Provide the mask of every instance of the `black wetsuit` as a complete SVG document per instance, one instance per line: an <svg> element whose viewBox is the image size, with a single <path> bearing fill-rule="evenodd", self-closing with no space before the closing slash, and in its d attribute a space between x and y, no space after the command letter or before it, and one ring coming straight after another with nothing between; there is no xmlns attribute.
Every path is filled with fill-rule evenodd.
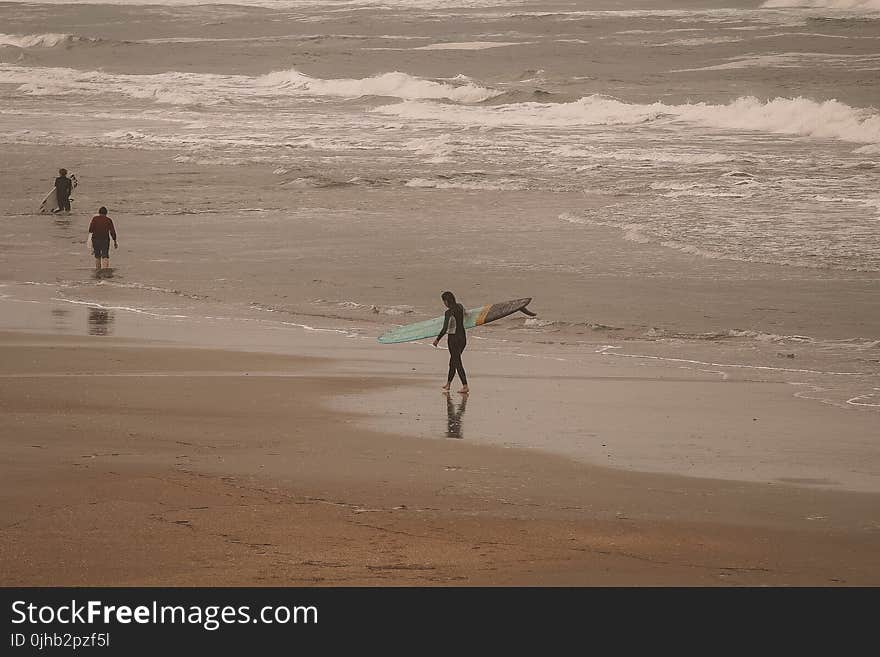
<svg viewBox="0 0 880 657"><path fill-rule="evenodd" d="M60 176L55 179L56 198L58 202L59 210L70 211L71 207L69 197L72 190L72 181L65 176Z"/></svg>
<svg viewBox="0 0 880 657"><path fill-rule="evenodd" d="M441 339L447 332L451 320L454 320L454 330L450 332L447 339L450 356L448 382L451 383L457 371L463 385L467 386L467 377L460 357L466 346L466 336L464 324L464 308L460 303L456 303L454 307L450 308L446 311L444 325L437 339Z"/></svg>

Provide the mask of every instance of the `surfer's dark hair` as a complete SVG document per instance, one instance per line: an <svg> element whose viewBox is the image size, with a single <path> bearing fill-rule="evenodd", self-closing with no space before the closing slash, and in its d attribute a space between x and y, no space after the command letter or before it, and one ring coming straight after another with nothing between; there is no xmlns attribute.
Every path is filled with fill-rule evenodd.
<svg viewBox="0 0 880 657"><path fill-rule="evenodd" d="M441 296L441 298L448 307L452 308L456 303L456 299L454 295L451 291L444 291Z"/></svg>
<svg viewBox="0 0 880 657"><path fill-rule="evenodd" d="M62 167L59 171L59 174L63 176L67 175L67 170L63 168Z"/></svg>
<svg viewBox="0 0 880 657"><path fill-rule="evenodd" d="M107 215L108 210L107 209L107 208L103 206L101 207L100 207L98 211L100 215Z"/></svg>

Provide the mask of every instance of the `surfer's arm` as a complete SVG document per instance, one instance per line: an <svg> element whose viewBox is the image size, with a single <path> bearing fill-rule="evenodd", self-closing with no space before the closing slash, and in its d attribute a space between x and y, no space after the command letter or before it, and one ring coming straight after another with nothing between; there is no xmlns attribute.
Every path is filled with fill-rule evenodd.
<svg viewBox="0 0 880 657"><path fill-rule="evenodd" d="M438 344L440 340L447 332L452 312L451 310L447 310L444 319L444 323L441 330L439 334L434 341L434 347Z"/></svg>
<svg viewBox="0 0 880 657"><path fill-rule="evenodd" d="M117 240L116 230L115 232L115 227L111 219L108 218L110 228L109 232L115 244Z"/></svg>

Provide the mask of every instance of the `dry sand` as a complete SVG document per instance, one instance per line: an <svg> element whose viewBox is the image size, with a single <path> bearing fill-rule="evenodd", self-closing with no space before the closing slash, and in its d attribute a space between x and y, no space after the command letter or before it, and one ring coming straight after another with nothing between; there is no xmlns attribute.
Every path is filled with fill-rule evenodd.
<svg viewBox="0 0 880 657"><path fill-rule="evenodd" d="M545 454L452 441L406 438L359 429L354 414L327 409L330 396L401 384L395 379L340 375L327 360L264 354L192 349L103 337L50 336L3 332L0 383L3 521L0 536L0 582L4 585L350 585L517 584L564 585L792 585L879 584L877 495L635 473L590 466Z"/></svg>

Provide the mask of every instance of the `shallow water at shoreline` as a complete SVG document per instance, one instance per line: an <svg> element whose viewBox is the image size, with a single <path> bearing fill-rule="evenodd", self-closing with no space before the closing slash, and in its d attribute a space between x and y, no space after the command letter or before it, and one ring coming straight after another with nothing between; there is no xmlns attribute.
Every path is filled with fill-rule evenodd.
<svg viewBox="0 0 880 657"><path fill-rule="evenodd" d="M650 243L625 240L615 228L559 221L558 214L573 203L602 207L603 197L580 194L413 189L402 195L392 188L291 188L274 183L268 166L234 169L179 164L169 170L157 154L123 150L69 149L73 160L92 163L94 177L79 186L72 216L51 218L27 214L27 197L41 188L35 179L23 193L7 186L9 203L0 240L7 250L0 264L0 280L51 284L78 301L167 308L201 301L226 308L225 314L259 313L268 318L352 319L377 335L388 326L436 316L440 289L451 288L469 306L531 295L537 319L520 317L483 330L517 342L598 343L638 340L660 343L692 343L699 349L735 343L781 352L847 361L852 358L876 359L880 311L877 274L763 265L702 258ZM116 270L112 279L96 280L83 240L89 216L80 211L119 193L118 176L122 175L124 195L112 210L121 238L121 250L110 253ZM37 172L52 165L54 149L19 146L10 152ZM11 166L2 180L15 181ZM129 185L139 175L144 183Z"/></svg>
<svg viewBox="0 0 880 657"><path fill-rule="evenodd" d="M470 398L448 402L438 391L446 354L423 343L389 346L375 344L373 328L338 319L287 321L260 314L222 315L210 302L191 300L174 308L149 308L78 301L51 285L4 285L0 299L0 329L94 338L92 366L73 378L103 376L101 339L132 340L133 344L195 346L315 357L322 377L336 376L397 383L381 390L341 394L328 401L334 408L358 414L364 427L404 435L413 440L457 438L481 444L530 449L561 455L578 461L629 470L873 492L879 489L869 428L876 425L880 376L869 372L811 370L785 360L774 366L749 365L750 351L739 346L714 346L696 354L691 346L634 342L619 345L522 343L473 330L465 362L471 373L473 392ZM129 377L268 376L260 371L224 371L220 362L210 375L183 371L114 374ZM821 426L836 426L833 444ZM701 355L729 360L699 361ZM309 368L288 376L309 376Z"/></svg>

